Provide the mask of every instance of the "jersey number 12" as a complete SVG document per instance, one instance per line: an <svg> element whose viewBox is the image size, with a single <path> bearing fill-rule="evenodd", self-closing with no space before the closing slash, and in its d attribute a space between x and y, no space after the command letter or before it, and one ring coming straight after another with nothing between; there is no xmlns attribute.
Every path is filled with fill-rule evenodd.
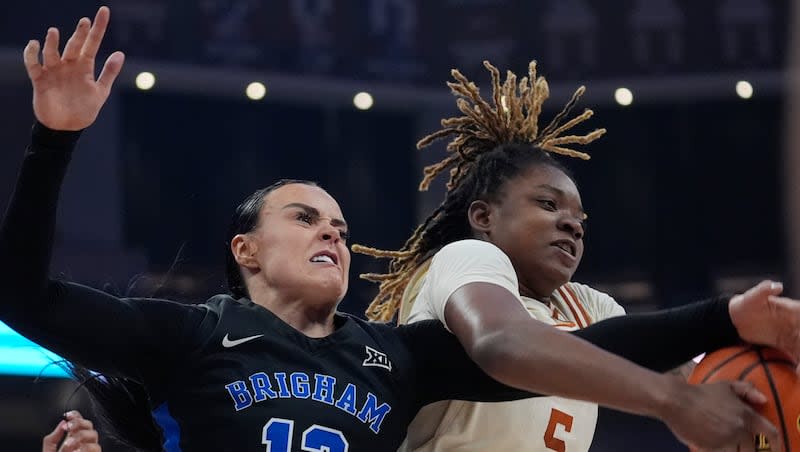
<svg viewBox="0 0 800 452"><path fill-rule="evenodd" d="M341 431L314 424L303 432L301 446L303 451L312 452L347 452L350 446ZM273 418L263 427L262 443L266 445L266 452L290 452L292 448L292 439L294 431L294 421L280 418Z"/></svg>

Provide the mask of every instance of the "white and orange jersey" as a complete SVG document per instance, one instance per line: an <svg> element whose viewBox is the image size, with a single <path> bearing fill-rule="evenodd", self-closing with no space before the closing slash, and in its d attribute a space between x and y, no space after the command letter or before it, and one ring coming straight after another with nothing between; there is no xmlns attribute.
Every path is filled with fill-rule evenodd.
<svg viewBox="0 0 800 452"><path fill-rule="evenodd" d="M596 426L598 409L596 404L555 397L540 397L510 402L494 403L482 403L458 401L443 401L424 407L410 425L407 438L400 451L487 451L584 452L589 450ZM438 319L444 323L444 305L449 295L459 287L470 282L486 282L498 284L514 293L533 318L558 328L569 331L584 327L599 320L625 314L624 309L609 296L586 285L570 282L559 288L547 304L519 295L517 279L509 259L499 248L488 242L473 240L463 240L445 246L428 265L416 272L408 288L401 307L401 321L413 322L425 319Z"/></svg>

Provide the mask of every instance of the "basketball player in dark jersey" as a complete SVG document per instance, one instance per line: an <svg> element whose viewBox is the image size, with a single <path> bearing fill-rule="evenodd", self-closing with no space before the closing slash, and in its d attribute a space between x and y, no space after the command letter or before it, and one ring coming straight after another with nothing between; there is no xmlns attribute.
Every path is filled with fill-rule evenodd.
<svg viewBox="0 0 800 452"><path fill-rule="evenodd" d="M65 170L81 131L93 123L123 63L124 55L113 52L95 82L94 61L109 19L106 7L100 9L93 24L84 17L60 55L57 29L49 29L39 63L39 42L31 41L25 49L25 65L34 87L34 112L37 119L13 197L0 227L0 285L5 290L0 307L0 318L25 335L74 362L104 373L93 380L100 404L114 400L115 382L121 382L131 399L143 402L111 420L124 440L142 450L163 450L159 435L144 437L129 432L146 430L150 409L157 411L174 450L289 451L387 451L397 449L413 416L424 404L446 399L493 401L518 399L540 393L580 399L663 420L682 441L707 449L749 443L755 432L767 433L774 444L780 444L774 427L740 399L761 404L766 399L750 385L742 382L692 386L641 367L580 340L587 339L657 371L672 368L700 352L751 338L798 353L800 346L784 342L796 328L800 314L787 299L778 312L758 309L779 290L744 293L734 300L748 315L733 316L726 299L711 300L664 313L611 319L569 335L532 320L526 327L532 347L524 357L525 373L517 363L483 353L479 344L471 344L469 355L439 321L424 321L398 328L368 322L335 312L347 289L350 256L346 244L347 226L337 202L320 187L305 181L283 181L254 193L238 207L229 236L230 250L228 277L231 294L217 296L200 305L185 305L157 299L120 299L81 285L47 278L58 195ZM659 346L665 337L672 337L667 350Z"/></svg>

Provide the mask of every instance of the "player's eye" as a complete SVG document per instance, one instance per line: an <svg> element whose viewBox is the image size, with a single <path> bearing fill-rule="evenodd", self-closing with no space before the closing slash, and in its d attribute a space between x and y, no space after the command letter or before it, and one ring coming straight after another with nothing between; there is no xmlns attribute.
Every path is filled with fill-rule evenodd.
<svg viewBox="0 0 800 452"><path fill-rule="evenodd" d="M347 241L350 236L350 235L349 231L345 230L340 230L340 237L342 241Z"/></svg>
<svg viewBox="0 0 800 452"><path fill-rule="evenodd" d="M310 214L309 213L304 211L301 211L297 213L296 218L298 220L304 222L308 224L313 224L314 220L314 217Z"/></svg>
<svg viewBox="0 0 800 452"><path fill-rule="evenodd" d="M547 210L552 211L556 211L557 207L556 202L551 199L542 198L544 199L539 199L537 200L541 206Z"/></svg>

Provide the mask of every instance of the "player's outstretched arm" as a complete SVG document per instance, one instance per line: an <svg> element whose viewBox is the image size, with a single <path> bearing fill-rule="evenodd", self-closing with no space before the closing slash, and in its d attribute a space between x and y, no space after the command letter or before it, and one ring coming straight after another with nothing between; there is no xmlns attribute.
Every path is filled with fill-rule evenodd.
<svg viewBox="0 0 800 452"><path fill-rule="evenodd" d="M740 445L752 448L752 436L759 431L780 442L776 429L741 399L761 404L767 399L748 383L723 384L695 386L647 369L601 349L581 339L585 338L606 349L654 367L675 365L705 346L715 348L737 340L736 333L727 313L727 303L722 300L648 316L628 316L613 318L572 334L562 332L531 318L512 293L498 285L478 282L465 285L453 292L445 306L446 323L470 356L486 373L504 384L529 391L591 401L620 410L662 419L684 443L703 449L716 449ZM664 359L657 354L669 354L670 338L665 332L676 334L693 334L701 340L699 345L688 345ZM681 331L680 326L694 327L694 331ZM702 333L703 327L713 332Z"/></svg>
<svg viewBox="0 0 800 452"><path fill-rule="evenodd" d="M147 300L122 300L91 288L49 279L49 267L55 229L57 204L62 181L81 130L94 122L123 63L123 55L118 51L109 57L99 77L94 76L95 59L109 20L109 8L101 7L93 21L83 17L60 54L58 46L59 31L50 28L42 50L34 40L25 47L24 61L33 86L33 107L37 119L8 208L0 224L0 287L4 291L0 301L0 319L24 335L70 360L99 371L142 377L139 371L166 371L173 360L169 356L191 346L182 333L194 329L204 314L201 310L174 303L157 303ZM174 327L183 324L185 329Z"/></svg>
<svg viewBox="0 0 800 452"><path fill-rule="evenodd" d="M115 52L108 58L99 78L95 79L94 73L95 59L110 18L108 7L100 7L93 23L86 17L80 19L73 34L59 54L59 30L50 27L42 49L37 40L31 40L24 49L24 63L33 87L33 109L38 122L34 128L31 145L28 149L12 198L0 229L0 285L8 294L7 307L21 302L24 297L29 301L42 300L42 293L45 289L55 226L55 214L58 195L68 162L81 130L92 124L109 95L110 89L122 66L124 58L122 52Z"/></svg>

